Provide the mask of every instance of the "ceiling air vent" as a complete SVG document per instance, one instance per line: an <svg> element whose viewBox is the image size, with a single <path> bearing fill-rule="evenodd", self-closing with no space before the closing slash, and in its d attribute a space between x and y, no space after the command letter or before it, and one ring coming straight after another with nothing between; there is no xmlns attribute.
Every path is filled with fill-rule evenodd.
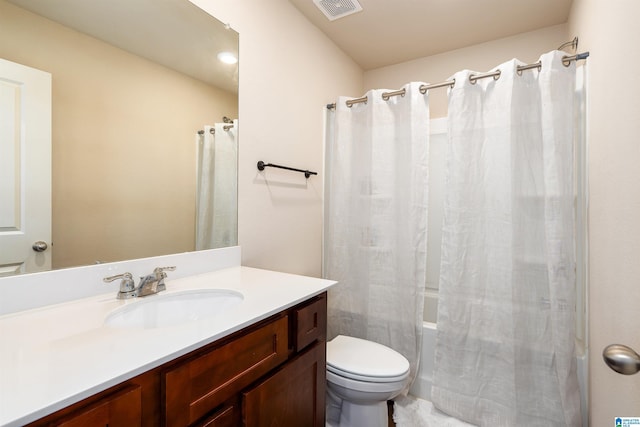
<svg viewBox="0 0 640 427"><path fill-rule="evenodd" d="M362 7L357 0L313 0L314 4L319 8L330 21L338 19L357 12L362 11Z"/></svg>

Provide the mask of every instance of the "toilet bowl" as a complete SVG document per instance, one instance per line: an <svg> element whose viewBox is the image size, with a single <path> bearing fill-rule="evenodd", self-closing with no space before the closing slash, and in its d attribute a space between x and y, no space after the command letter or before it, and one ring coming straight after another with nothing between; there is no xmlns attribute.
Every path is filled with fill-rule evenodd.
<svg viewBox="0 0 640 427"><path fill-rule="evenodd" d="M409 362L404 356L389 347L370 341L348 336L339 335L327 343L327 426L334 427L387 427L387 401L398 395L406 385L409 375Z"/></svg>

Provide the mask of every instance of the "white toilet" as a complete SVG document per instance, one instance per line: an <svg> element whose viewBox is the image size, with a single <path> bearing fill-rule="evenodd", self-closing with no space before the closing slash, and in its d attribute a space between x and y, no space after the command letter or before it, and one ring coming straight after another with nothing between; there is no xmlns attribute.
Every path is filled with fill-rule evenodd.
<svg viewBox="0 0 640 427"><path fill-rule="evenodd" d="M388 423L386 401L398 395L407 383L409 372L409 362L404 356L389 347L370 341L348 336L339 335L327 343L327 426L334 427L386 427Z"/></svg>

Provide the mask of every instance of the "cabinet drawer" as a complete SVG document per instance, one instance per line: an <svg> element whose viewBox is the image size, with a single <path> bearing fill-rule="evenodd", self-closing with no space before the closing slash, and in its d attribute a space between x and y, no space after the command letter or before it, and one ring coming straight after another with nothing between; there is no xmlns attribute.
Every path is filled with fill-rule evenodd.
<svg viewBox="0 0 640 427"><path fill-rule="evenodd" d="M109 426L118 427L133 427L141 425L142 418L142 412L141 389L139 386L130 386L121 391L101 399L95 403L77 411L56 423L51 424L61 427Z"/></svg>
<svg viewBox="0 0 640 427"><path fill-rule="evenodd" d="M318 339L324 339L326 334L326 315L327 311L326 304L326 296L322 296L310 304L295 310L296 338L296 351L300 351Z"/></svg>
<svg viewBox="0 0 640 427"><path fill-rule="evenodd" d="M165 419L167 427L189 425L195 422L255 380L286 360L288 356L288 316L283 316L275 321L194 359L183 363L164 374Z"/></svg>

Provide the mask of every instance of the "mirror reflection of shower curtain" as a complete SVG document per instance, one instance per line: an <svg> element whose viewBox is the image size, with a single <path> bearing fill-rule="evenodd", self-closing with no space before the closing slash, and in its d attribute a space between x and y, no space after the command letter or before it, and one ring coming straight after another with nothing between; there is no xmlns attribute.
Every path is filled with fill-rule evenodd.
<svg viewBox="0 0 640 427"><path fill-rule="evenodd" d="M204 126L204 134L196 136L197 152L196 221L196 250L210 249L237 245L237 141L238 121L234 120L232 129L224 130L225 123L217 123L213 126ZM211 128L215 129L215 134L211 133Z"/></svg>

